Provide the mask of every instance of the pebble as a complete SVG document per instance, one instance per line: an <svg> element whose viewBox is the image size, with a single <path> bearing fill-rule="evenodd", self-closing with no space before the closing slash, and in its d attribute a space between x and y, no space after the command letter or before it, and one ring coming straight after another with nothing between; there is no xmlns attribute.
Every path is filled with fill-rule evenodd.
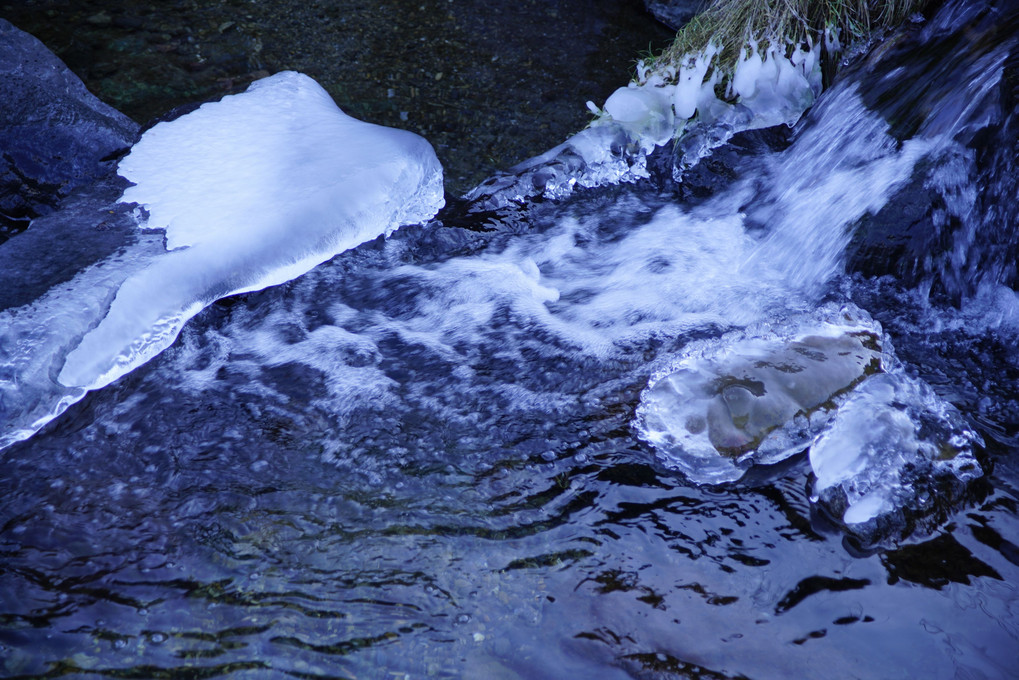
<svg viewBox="0 0 1019 680"><path fill-rule="evenodd" d="M86 22L94 26L109 26L112 22L112 18L104 12L99 12L86 18Z"/></svg>

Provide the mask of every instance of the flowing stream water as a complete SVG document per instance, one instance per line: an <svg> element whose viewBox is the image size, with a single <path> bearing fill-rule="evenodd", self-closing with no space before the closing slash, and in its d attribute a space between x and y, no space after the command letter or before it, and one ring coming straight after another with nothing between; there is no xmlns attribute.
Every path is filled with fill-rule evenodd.
<svg viewBox="0 0 1019 680"><path fill-rule="evenodd" d="M847 71L792 131L742 135L676 182L670 175L477 213L456 203L432 221L350 249L288 284L223 300L198 313L166 352L74 405L32 437L0 452L0 673L3 677L274 678L749 678L848 677L1005 678L1019 669L1019 359L1019 303L1014 292L1014 182L1017 13L992 3L957 3ZM911 386L924 407L951 402L984 445L977 450L980 472L952 489L917 487L896 530L860 537L815 505L811 461L804 452L750 470L737 482L697 485L673 455L650 442L639 414L650 384L696 347L722 351L846 312L882 337L885 369Z"/></svg>

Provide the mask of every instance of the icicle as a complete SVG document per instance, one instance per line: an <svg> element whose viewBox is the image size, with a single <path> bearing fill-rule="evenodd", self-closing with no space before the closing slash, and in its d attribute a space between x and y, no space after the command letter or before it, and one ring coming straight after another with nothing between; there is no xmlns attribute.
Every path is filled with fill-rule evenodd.
<svg viewBox="0 0 1019 680"><path fill-rule="evenodd" d="M727 91L727 98L733 99L738 96L745 99L751 97L755 94L763 63L763 59L759 53L756 40L751 40L746 48L742 51L740 61L737 65Z"/></svg>
<svg viewBox="0 0 1019 680"><path fill-rule="evenodd" d="M705 76L718 49L713 43L709 43L708 47L701 53L688 59L685 65L681 67L673 98L673 108L678 119L688 119L693 117L696 112L702 86L705 80Z"/></svg>

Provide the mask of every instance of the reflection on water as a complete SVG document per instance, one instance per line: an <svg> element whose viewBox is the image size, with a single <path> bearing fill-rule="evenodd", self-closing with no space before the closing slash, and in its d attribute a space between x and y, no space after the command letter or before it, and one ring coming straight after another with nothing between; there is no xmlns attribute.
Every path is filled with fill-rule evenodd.
<svg viewBox="0 0 1019 680"><path fill-rule="evenodd" d="M231 445L212 437L207 450L186 461L141 453L87 466L80 478L43 488L4 488L13 510L4 527L4 639L7 675L42 673L50 661L55 676L81 669L134 668L136 674L175 678L173 669L201 666L210 674L250 669L244 677L270 677L275 673L345 677L394 673L486 677L562 677L565 672L625 677L636 668L683 671L700 666L726 676L773 677L807 667L818 659L881 676L889 667L920 668L935 677L953 677L945 665L946 646L967 651L958 665L1001 677L1015 622L1015 595L1006 578L1016 567L966 529L869 558L850 559L835 538L810 527L797 488L712 492L684 486L643 461L643 454L586 439L570 457L495 457L482 465L425 469L379 461L385 480L354 480L348 471L259 441ZM1009 512L985 503L980 515L1005 531L1015 528L1014 497ZM34 459L7 471L40 479L53 461Z"/></svg>

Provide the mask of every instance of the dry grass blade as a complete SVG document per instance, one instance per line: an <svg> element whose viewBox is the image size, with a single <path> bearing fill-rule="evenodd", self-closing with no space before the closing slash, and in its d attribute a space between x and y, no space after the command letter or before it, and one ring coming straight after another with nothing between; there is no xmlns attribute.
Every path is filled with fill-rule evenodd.
<svg viewBox="0 0 1019 680"><path fill-rule="evenodd" d="M685 56L703 52L711 41L721 50L715 60L715 67L720 69L723 83L730 78L743 50L754 40L764 49L777 40L783 50L810 42L817 44L827 34L837 37L843 45L865 38L875 31L900 24L913 14L923 10L930 0L714 0L678 33L674 43L652 64L652 70L660 72L681 63Z"/></svg>

